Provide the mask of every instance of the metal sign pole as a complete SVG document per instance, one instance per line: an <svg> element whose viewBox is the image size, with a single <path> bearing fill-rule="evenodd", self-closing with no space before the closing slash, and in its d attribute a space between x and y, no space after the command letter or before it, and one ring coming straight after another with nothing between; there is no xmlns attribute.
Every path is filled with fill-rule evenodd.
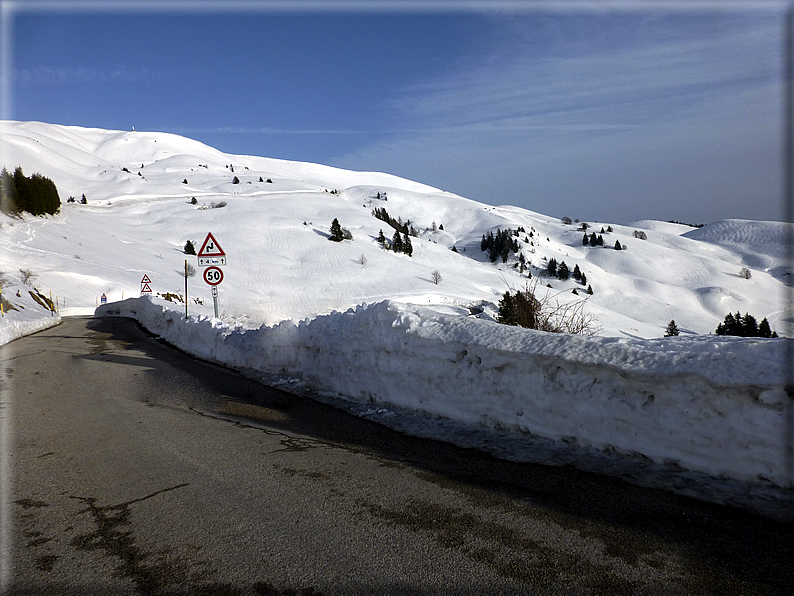
<svg viewBox="0 0 794 596"><path fill-rule="evenodd" d="M188 319L188 263L187 258L185 261L185 269L184 273L185 281L185 303L186 319Z"/></svg>
<svg viewBox="0 0 794 596"><path fill-rule="evenodd" d="M218 294L218 290L217 286L212 286L212 292L214 307L214 314L215 318L219 318L219 307Z"/></svg>

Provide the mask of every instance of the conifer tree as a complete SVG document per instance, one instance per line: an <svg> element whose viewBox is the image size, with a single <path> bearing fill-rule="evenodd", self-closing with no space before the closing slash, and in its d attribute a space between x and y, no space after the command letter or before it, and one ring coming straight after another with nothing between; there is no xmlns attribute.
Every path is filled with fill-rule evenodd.
<svg viewBox="0 0 794 596"><path fill-rule="evenodd" d="M509 291L506 291L498 304L498 309L497 322L508 325L517 325L517 317L515 300Z"/></svg>
<svg viewBox="0 0 794 596"><path fill-rule="evenodd" d="M18 210L14 180L12 176L4 166L0 175L0 211L11 214L16 214Z"/></svg>
<svg viewBox="0 0 794 596"><path fill-rule="evenodd" d="M589 238L585 231L583 238L583 245L586 246L589 244Z"/></svg>
<svg viewBox="0 0 794 596"><path fill-rule="evenodd" d="M581 281L582 277L582 274L577 263L576 263L573 271L572 274L573 279L577 281Z"/></svg>
<svg viewBox="0 0 794 596"><path fill-rule="evenodd" d="M742 317L741 322L742 337L758 337L758 325L756 319L748 313Z"/></svg>
<svg viewBox="0 0 794 596"><path fill-rule="evenodd" d="M565 281L569 278L570 273L568 267L564 261L560 263L557 269L557 275L558 279Z"/></svg>
<svg viewBox="0 0 794 596"><path fill-rule="evenodd" d="M410 257L412 255L413 250L409 235L407 233L403 235L402 252L407 255Z"/></svg>
<svg viewBox="0 0 794 596"><path fill-rule="evenodd" d="M399 231L395 231L392 240L392 250L395 252L402 252L403 249L402 244L402 240Z"/></svg>
<svg viewBox="0 0 794 596"><path fill-rule="evenodd" d="M33 205L30 190L27 184L27 178L25 177L21 167L17 167L14 172L14 185L16 190L17 204L18 210L33 213L35 209Z"/></svg>
<svg viewBox="0 0 794 596"><path fill-rule="evenodd" d="M381 246L385 246L386 240L386 239L381 228L380 230L376 240Z"/></svg>
<svg viewBox="0 0 794 596"><path fill-rule="evenodd" d="M553 258L548 261L547 270L549 276L556 277L557 275L557 264L556 259Z"/></svg>
<svg viewBox="0 0 794 596"><path fill-rule="evenodd" d="M676 324L674 320L671 320L668 324L665 332L664 337L679 336L680 331Z"/></svg>
<svg viewBox="0 0 794 596"><path fill-rule="evenodd" d="M337 242L341 242L343 239L343 235L341 226L337 218L334 218L331 225L330 230L330 235L329 240Z"/></svg>
<svg viewBox="0 0 794 596"><path fill-rule="evenodd" d="M622 248L620 242L619 244L619 240L616 240L614 248L616 249L614 250L621 250Z"/></svg>
<svg viewBox="0 0 794 596"><path fill-rule="evenodd" d="M768 338L772 337L772 332L769 324L766 318L764 318L759 325L758 329L758 333L759 337L763 337Z"/></svg>

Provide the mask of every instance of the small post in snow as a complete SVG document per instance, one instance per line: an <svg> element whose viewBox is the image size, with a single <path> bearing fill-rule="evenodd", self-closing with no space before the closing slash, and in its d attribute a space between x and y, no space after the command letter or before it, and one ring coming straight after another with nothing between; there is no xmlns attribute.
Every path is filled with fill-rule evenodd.
<svg viewBox="0 0 794 596"><path fill-rule="evenodd" d="M185 258L185 267L184 271L185 285L185 303L186 319L188 319L188 262Z"/></svg>

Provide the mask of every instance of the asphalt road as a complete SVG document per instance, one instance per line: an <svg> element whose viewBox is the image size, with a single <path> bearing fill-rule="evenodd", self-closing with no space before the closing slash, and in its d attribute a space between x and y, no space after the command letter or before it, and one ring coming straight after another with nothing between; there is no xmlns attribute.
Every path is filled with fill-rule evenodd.
<svg viewBox="0 0 794 596"><path fill-rule="evenodd" d="M742 512L570 469L504 462L474 451L405 436L318 403L265 387L223 368L197 361L146 336L134 322L123 319L68 319L57 327L0 347L0 391L6 479L2 496L0 586L7 594L260 594L264 595L435 594L794 594L794 527Z"/></svg>

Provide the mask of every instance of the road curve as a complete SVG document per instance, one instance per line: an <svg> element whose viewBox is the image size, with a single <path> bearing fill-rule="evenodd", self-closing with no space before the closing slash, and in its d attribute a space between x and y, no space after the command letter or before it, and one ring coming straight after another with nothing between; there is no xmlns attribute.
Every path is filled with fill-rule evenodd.
<svg viewBox="0 0 794 596"><path fill-rule="evenodd" d="M0 347L0 394L4 434L0 587L5 594L178 594L261 595L438 594L794 594L794 527L742 512L569 469L503 462L480 453L432 441L408 437L318 403L265 387L224 368L197 361L148 337L132 320L66 318L61 325Z"/></svg>

